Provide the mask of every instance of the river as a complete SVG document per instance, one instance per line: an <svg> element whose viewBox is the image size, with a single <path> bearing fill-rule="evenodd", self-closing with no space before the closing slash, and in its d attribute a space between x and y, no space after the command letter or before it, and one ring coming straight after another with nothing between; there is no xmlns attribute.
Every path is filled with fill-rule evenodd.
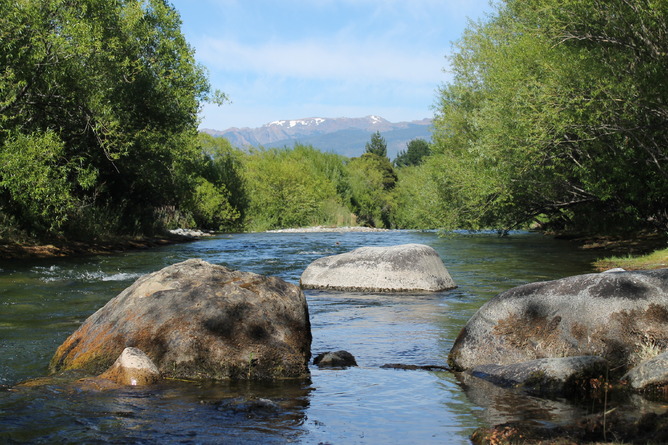
<svg viewBox="0 0 668 445"><path fill-rule="evenodd" d="M452 343L470 316L493 295L520 284L590 272L594 253L578 250L572 244L533 233L517 232L502 238L493 233L454 233L444 237L431 232L390 231L355 233L265 233L225 235L195 242L105 256L25 261L0 261L0 443L294 443L309 444L422 443L469 443L469 434L490 421L490 407L478 405L451 373L382 369L384 363L445 365ZM306 291L313 333L312 353L344 349L354 354L360 367L341 370L320 370L312 365L310 380L262 384L243 382L211 382L191 383L172 381L151 387L106 391L86 391L64 384L53 383L29 388L13 388L17 383L47 375L47 365L57 347L91 314L145 273L194 257L240 270L278 276L297 285L304 267L319 257L345 252L361 246L382 246L408 243L428 244L437 250L459 288L441 293L394 295ZM524 418L532 416L520 406L511 406L503 412Z"/></svg>

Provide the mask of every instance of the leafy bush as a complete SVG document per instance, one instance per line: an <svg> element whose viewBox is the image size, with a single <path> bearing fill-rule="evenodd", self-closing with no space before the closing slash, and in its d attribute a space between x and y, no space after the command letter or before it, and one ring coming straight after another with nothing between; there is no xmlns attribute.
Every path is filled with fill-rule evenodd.
<svg viewBox="0 0 668 445"><path fill-rule="evenodd" d="M373 227L391 228L395 226L393 213L395 206L392 192L397 182L397 176L388 158L365 152L361 157L351 159L347 165L351 195L350 199L353 211L357 216L359 223Z"/></svg>
<svg viewBox="0 0 668 445"><path fill-rule="evenodd" d="M290 227L301 227L328 223L332 216L326 212L334 206L338 213L343 205L339 191L345 191L347 187L343 171L343 158L330 153L323 153L309 146L297 144L292 148L274 149L256 149L244 159L244 176L249 199L249 206L246 219L246 227L251 230L263 230Z"/></svg>
<svg viewBox="0 0 668 445"><path fill-rule="evenodd" d="M92 1L43 0L0 3L0 210L23 231L39 237L81 237L83 227L97 227L101 215L117 215L117 222L106 227L126 233L155 230L154 210L167 206L180 206L197 185L192 179L200 153L197 141L197 115L201 102L212 97L203 68L195 62L194 53L180 32L180 20L174 8L162 0Z"/></svg>
<svg viewBox="0 0 668 445"><path fill-rule="evenodd" d="M668 226L668 211L664 202L668 189L668 116L666 79L668 44L665 36L668 25L668 2L593 2L581 0L541 0L533 1L505 0L487 21L470 25L451 56L452 81L441 88L436 109L434 150L441 154L443 199L452 209L446 222L457 227L484 227L511 228L526 224L544 214L555 229L589 232L607 232L650 227L664 231Z"/></svg>

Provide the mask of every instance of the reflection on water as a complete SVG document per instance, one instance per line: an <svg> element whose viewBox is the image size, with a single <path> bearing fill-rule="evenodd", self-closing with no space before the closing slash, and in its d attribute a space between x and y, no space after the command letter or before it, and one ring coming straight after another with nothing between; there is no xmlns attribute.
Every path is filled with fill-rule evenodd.
<svg viewBox="0 0 668 445"><path fill-rule="evenodd" d="M495 425L510 422L533 422L545 425L558 424L571 424L588 414L586 407L579 407L564 400L555 399L553 400L534 397L518 391L501 388L483 380L461 373L458 377L469 400L477 405L486 408L480 412L481 418L489 425Z"/></svg>
<svg viewBox="0 0 668 445"><path fill-rule="evenodd" d="M280 382L272 386L216 383L203 384L171 382L146 388L129 387L125 389L101 392L78 390L73 386L44 386L28 388L20 387L3 393L2 425L4 432L0 432L0 442L11 440L31 442L58 443L63 441L87 443L99 441L114 443L131 443L151 440L157 443L165 441L173 442L214 443L223 438L231 443L238 437L242 442L285 443L287 439L294 440L304 433L301 427L306 417L305 412L309 404L309 394L312 390L309 382L291 382Z"/></svg>
<svg viewBox="0 0 668 445"><path fill-rule="evenodd" d="M558 278L588 271L593 254L576 250L572 245L535 234L524 233L501 239L494 234L454 234L441 238L434 233L404 231L371 233L270 233L233 235L152 250L85 258L0 262L0 442L54 442L153 443L157 442L222 443L468 443L468 436L477 427L511 415L545 419L572 414L558 404L525 404L525 400L500 399L490 409L483 399L493 394L469 389L449 373L380 369L386 363L443 365L452 343L467 320L483 303L497 293L526 282ZM312 367L311 382L241 383L199 383L171 382L151 388L93 392L65 384L54 384L33 388L8 388L21 381L45 375L53 351L91 314L142 275L193 257L241 270L277 276L296 284L307 264L322 256L342 253L364 245L377 246L407 243L429 244L439 252L459 288L442 293L393 295L306 291L313 330L313 353L344 349L354 354L360 367L344 370L322 370Z"/></svg>

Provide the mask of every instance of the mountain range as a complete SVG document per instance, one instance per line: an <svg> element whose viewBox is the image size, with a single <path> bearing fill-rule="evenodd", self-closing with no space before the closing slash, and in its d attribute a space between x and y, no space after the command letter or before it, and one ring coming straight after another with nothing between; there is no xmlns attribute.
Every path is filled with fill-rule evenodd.
<svg viewBox="0 0 668 445"><path fill-rule="evenodd" d="M381 117L372 115L359 118L310 118L274 121L257 128L230 128L223 131L208 129L201 130L211 135L228 139L232 145L238 148L245 148L249 146L262 146L266 148L280 147L291 147L296 143L310 145L324 152L333 152L348 157L359 156L364 153L366 143L370 141L370 136L378 130L387 143L388 158L394 159L399 151L406 149L406 144L413 139L420 138L430 141L432 119L393 123Z"/></svg>

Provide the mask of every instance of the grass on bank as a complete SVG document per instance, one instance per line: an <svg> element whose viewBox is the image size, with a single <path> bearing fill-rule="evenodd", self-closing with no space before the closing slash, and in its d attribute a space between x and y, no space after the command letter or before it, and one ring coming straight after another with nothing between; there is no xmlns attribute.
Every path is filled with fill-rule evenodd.
<svg viewBox="0 0 668 445"><path fill-rule="evenodd" d="M651 269L668 268L668 248L658 250L646 255L638 256L632 256L630 255L618 257L611 257L600 259L594 262L594 266L597 270L601 271L619 267L628 270L644 270Z"/></svg>

